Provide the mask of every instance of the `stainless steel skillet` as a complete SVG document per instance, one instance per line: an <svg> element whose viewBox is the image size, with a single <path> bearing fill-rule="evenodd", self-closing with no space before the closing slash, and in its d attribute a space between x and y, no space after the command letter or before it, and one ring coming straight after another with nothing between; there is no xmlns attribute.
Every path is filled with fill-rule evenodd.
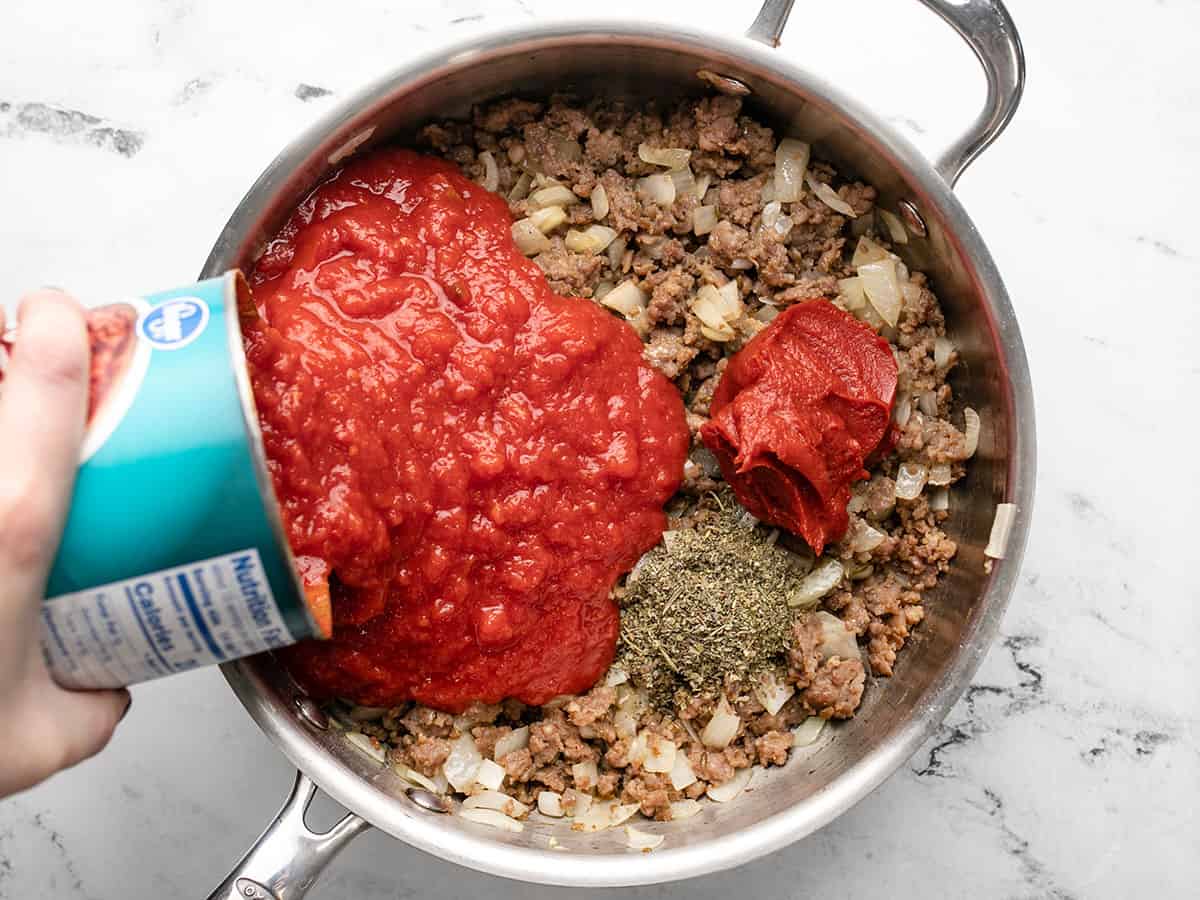
<svg viewBox="0 0 1200 900"><path fill-rule="evenodd" d="M310 187L351 151L406 138L431 119L468 113L471 105L508 94L544 95L553 89L638 99L686 96L712 89L697 73L714 73L721 89L744 94L748 109L778 130L814 141L816 153L879 188L882 206L901 212L910 234L902 254L911 267L928 272L947 314L951 336L964 358L954 382L957 398L982 412L981 446L967 478L954 492L948 529L961 548L952 571L926 605L930 613L892 678L873 681L857 718L827 732L813 751L764 777L753 794L666 827L667 841L652 854L631 853L616 832L576 835L554 820L530 821L522 834L501 833L437 811L425 796L348 745L267 655L223 667L233 690L265 733L301 771L286 806L211 898L294 900L303 895L342 845L371 824L420 849L481 871L534 882L578 886L611 886L670 881L735 866L796 841L840 815L882 782L930 736L965 689L993 639L1017 577L1031 512L1035 469L1034 410L1025 353L1009 297L981 237L951 189L961 172L1007 125L1021 96L1025 64L1016 30L1000 0L921 0L962 36L984 67L988 95L982 111L961 137L931 162L879 117L773 51L792 6L791 0L767 0L746 37L721 37L690 26L649 23L560 23L497 31L409 63L350 98L282 152L251 188L216 241L202 276L249 264ZM1004 558L988 573L983 554L997 502L1014 502L1020 509ZM318 786L352 812L328 833L317 836L304 825L304 811ZM548 849L553 834L568 851Z"/></svg>

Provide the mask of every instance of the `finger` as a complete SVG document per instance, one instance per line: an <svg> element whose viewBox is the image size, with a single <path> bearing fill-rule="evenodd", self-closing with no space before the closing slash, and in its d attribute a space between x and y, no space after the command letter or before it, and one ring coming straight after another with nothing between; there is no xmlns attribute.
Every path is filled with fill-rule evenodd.
<svg viewBox="0 0 1200 900"><path fill-rule="evenodd" d="M55 687L46 699L46 713L54 719L57 736L56 746L58 751L52 762L55 771L75 765L99 753L109 742L118 724L130 707L131 696L128 690L102 691L72 691Z"/></svg>
<svg viewBox="0 0 1200 900"><path fill-rule="evenodd" d="M0 581L9 595L40 594L48 566L53 557L69 504L86 414L89 356L84 315L78 304L64 294L46 289L24 298L19 311L20 334L13 347L0 394L0 466L0 522Z"/></svg>

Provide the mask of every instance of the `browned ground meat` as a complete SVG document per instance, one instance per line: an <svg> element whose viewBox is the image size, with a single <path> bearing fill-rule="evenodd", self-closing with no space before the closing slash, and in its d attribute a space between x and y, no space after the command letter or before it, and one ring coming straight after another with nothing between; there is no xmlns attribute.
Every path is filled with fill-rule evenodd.
<svg viewBox="0 0 1200 900"><path fill-rule="evenodd" d="M628 279L641 290L646 306L631 322L646 342L646 359L680 387L693 435L703 425L727 358L762 328L774 309L821 298L843 304L839 280L855 275L850 256L863 233L888 250L888 230L874 224L876 191L814 158L808 171L832 187L859 217L852 221L807 191L795 203L773 203L776 134L743 114L740 98L717 96L664 108L631 108L600 102L504 100L475 110L469 122L432 123L419 136L426 148L458 163L472 179L484 179L484 150L497 162L499 188L516 219L535 211L529 193L557 182L575 194L563 225L549 233L549 248L533 256L555 291L590 302ZM900 267L905 301L895 328L865 318L891 342L898 360L900 402L911 414L898 426L896 447L855 490L848 536L825 553L843 563L846 579L820 601L820 609L837 616L861 643L862 659L825 654L816 609L798 612L791 646L778 674L795 693L771 716L746 684L715 685L708 696L681 696L674 710L643 709L630 685L597 686L585 694L532 710L514 701L473 707L457 717L419 707L360 713L351 726L388 744L392 759L433 777L458 735L469 731L483 757L492 758L498 740L527 725L528 744L498 759L506 774L502 790L531 805L542 790L560 792L569 815L576 805L576 789L638 805L645 816L668 820L672 801L698 797L750 765L784 765L792 747L791 729L809 717L848 719L862 702L868 664L874 675L891 676L907 639L924 616L923 595L946 572L957 548L940 528L947 514L932 508L927 492L910 501L895 498L899 465L949 466L950 481L963 476L968 450L946 379L958 353L937 364L934 348L945 333L944 317L924 275ZM722 480L714 459L696 439L679 498L668 509L674 527L689 527L711 515L705 505ZM674 201L660 205L639 187L639 178L665 171L639 157L641 146L687 149L694 188L679 180ZM730 322L733 338L721 342L705 335L691 307L699 290L733 282L743 312ZM699 779L681 790L635 761L635 730L642 741L671 741ZM724 749L707 747L698 739L723 694L741 720L737 735ZM574 252L564 243L567 231L601 223L618 233L614 245L598 253ZM694 232L696 209L702 205L716 208L718 223L704 235ZM881 534L870 551L855 550L854 536L871 528ZM593 203L602 186L608 213L597 218ZM596 775L580 784L572 768L578 764Z"/></svg>

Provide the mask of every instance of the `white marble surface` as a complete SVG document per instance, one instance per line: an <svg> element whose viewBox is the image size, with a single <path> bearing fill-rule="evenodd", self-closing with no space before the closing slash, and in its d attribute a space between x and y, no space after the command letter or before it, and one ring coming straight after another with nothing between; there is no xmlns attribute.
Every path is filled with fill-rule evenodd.
<svg viewBox="0 0 1200 900"><path fill-rule="evenodd" d="M1199 83L1194 58L1200 6L1188 0L1144 0L1119 6L1010 0L1030 58L1027 98L1007 135L964 177L959 190L1006 277L1028 344L1038 405L1040 455L1037 512L1024 573L997 645L939 735L871 797L811 839L737 871L685 884L616 892L604 896L682 898L890 895L913 898L1194 896L1200 873L1197 641L1200 593L1185 571L1194 560L1197 488L1187 469L1198 442L1194 398L1200 391ZM245 188L287 139L332 101L297 97L302 83L340 94L411 54L503 18L534 19L562 5L544 0L347 0L319 3L292 0L2 0L0 33L0 288L9 301L21 289L49 282L95 298L158 288L190 279ZM0 805L0 899L203 897L274 812L292 772L243 712L214 670L137 688L131 715L104 756ZM782 51L887 112L924 147L935 149L974 113L982 87L969 55L946 29L914 2L801 0ZM319 898L550 897L567 893L505 882L455 868L372 832L349 847L312 895ZM744 28L757 4L660 2L657 15L702 20L727 33ZM615 0L605 10L634 13L640 4ZM3 740L20 739L16 723L5 723Z"/></svg>

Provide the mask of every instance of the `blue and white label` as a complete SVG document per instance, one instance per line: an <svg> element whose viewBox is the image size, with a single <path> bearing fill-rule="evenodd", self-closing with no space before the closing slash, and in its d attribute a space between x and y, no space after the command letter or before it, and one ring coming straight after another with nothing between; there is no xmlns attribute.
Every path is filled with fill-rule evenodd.
<svg viewBox="0 0 1200 900"><path fill-rule="evenodd" d="M55 679L66 687L111 689L284 646L294 642L269 587L257 550L250 549L47 600L42 605L42 650Z"/></svg>
<svg viewBox="0 0 1200 900"><path fill-rule="evenodd" d="M137 326L138 334L158 350L176 350L185 347L202 334L209 321L210 313L208 305L199 297L183 297L165 301L142 315Z"/></svg>

